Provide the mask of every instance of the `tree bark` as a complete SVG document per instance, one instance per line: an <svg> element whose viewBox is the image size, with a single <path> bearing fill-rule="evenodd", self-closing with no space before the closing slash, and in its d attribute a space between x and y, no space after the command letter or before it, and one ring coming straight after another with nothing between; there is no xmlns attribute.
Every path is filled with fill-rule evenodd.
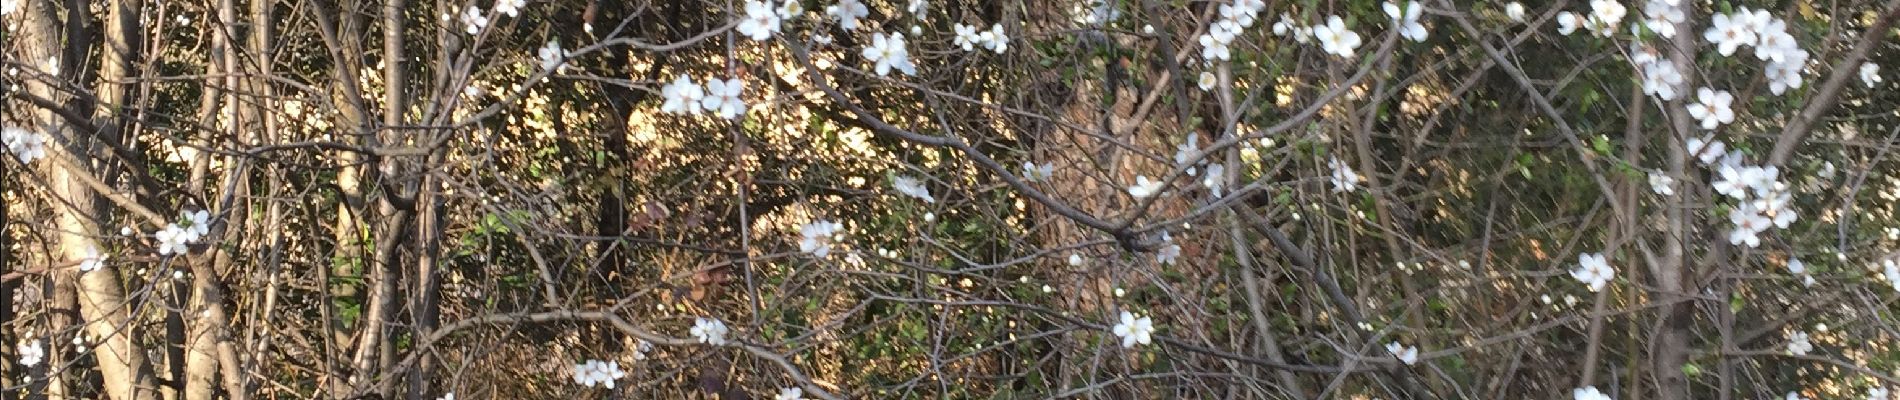
<svg viewBox="0 0 1900 400"><path fill-rule="evenodd" d="M109 271L78 274L74 270L60 275L76 274L76 300L86 336L101 373L104 392L112 399L154 399L157 394L151 370L143 350L135 347L132 338L137 330L125 305L124 290L117 274ZM55 206L58 248L53 252L56 262L81 259L102 248L93 238L101 236L98 221L111 221L102 205L101 195L83 183L80 175L95 175L100 166L92 157L100 132L84 132L62 121L49 109L32 113L37 127L52 138L48 156L70 158L70 167L47 167L48 187L54 196L64 200ZM129 56L133 48L130 36L136 33L136 4L120 0L108 2L108 14L112 22L103 38L106 48L98 74L100 85L96 119L113 120L113 115L123 104L124 83L129 72ZM29 57L44 59L55 53L59 42L46 30L53 20L50 1L40 2L38 21L28 22L22 42ZM29 82L26 91L43 98L58 99L54 90L43 82ZM83 32L84 7L78 7L79 12L68 11L68 33ZM67 54L82 53L88 42L78 37L68 37ZM80 66L76 59L65 58L59 64L68 69Z"/></svg>

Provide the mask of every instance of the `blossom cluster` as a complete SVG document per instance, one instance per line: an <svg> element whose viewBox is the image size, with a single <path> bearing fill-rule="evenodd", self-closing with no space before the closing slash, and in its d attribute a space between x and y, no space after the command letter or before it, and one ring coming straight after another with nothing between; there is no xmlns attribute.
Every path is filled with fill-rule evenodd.
<svg viewBox="0 0 1900 400"><path fill-rule="evenodd" d="M694 327L690 328L689 333L702 343L717 346L721 346L725 345L727 341L726 336L730 331L727 327L721 320L714 318L701 317L696 318Z"/></svg>
<svg viewBox="0 0 1900 400"><path fill-rule="evenodd" d="M181 223L172 223L154 233L153 237L157 243L157 248L159 255L177 255L189 253L189 245L197 243L209 232L209 213L203 210L183 212L180 218Z"/></svg>
<svg viewBox="0 0 1900 400"><path fill-rule="evenodd" d="M1810 336L1807 332L1797 331L1790 335L1789 343L1787 345L1787 351L1791 354L1799 356L1807 354L1813 350L1813 346L1810 340Z"/></svg>
<svg viewBox="0 0 1900 400"><path fill-rule="evenodd" d="M773 7L769 1L750 0L744 4L745 16L735 29L742 35L756 41L766 40L781 31L783 21L793 19L803 10L798 0L788 0L778 7Z"/></svg>
<svg viewBox="0 0 1900 400"><path fill-rule="evenodd" d="M1787 31L1787 23L1766 10L1752 10L1746 7L1740 7L1728 14L1718 14L1712 17L1711 26L1703 35L1704 39L1715 45L1721 55L1730 56L1744 46L1753 47L1755 58L1768 63L1763 72L1770 83L1771 92L1778 95L1784 93L1787 89L1801 87L1803 79L1801 73L1809 57L1809 53L1800 48L1794 36Z"/></svg>
<svg viewBox="0 0 1900 400"><path fill-rule="evenodd" d="M1736 201L1728 216L1733 226L1728 237L1730 244L1758 247L1760 243L1759 235L1771 228L1786 228L1799 217L1792 207L1792 198L1788 185L1780 179L1779 168L1772 166L1747 165L1740 153L1727 153L1723 143L1712 138L1692 138L1688 144L1689 153L1704 165L1716 171L1717 180L1712 185L1715 191Z"/></svg>
<svg viewBox="0 0 1900 400"><path fill-rule="evenodd" d="M960 47L965 51L973 51L979 46L1001 55L1007 50L1009 39L1001 24L993 24L989 30L980 32L976 26L958 23L954 25L955 36L953 40L953 44Z"/></svg>
<svg viewBox="0 0 1900 400"><path fill-rule="evenodd" d="M602 386L609 389L613 389L618 379L625 377L626 373L621 369L617 361L588 360L584 363L574 365L572 378L576 383L587 387Z"/></svg>
<svg viewBox="0 0 1900 400"><path fill-rule="evenodd" d="M1266 5L1260 0L1236 0L1232 3L1218 6L1221 17L1207 28L1207 32L1199 36L1198 40L1202 47L1202 58L1211 63L1216 60L1226 61L1231 59L1230 46L1242 30L1253 25L1258 13Z"/></svg>
<svg viewBox="0 0 1900 400"><path fill-rule="evenodd" d="M843 228L841 224L826 220L817 220L812 222L801 225L800 230L801 239L799 243L800 251L811 254L819 258L825 258L830 254L833 241L838 237Z"/></svg>
<svg viewBox="0 0 1900 400"><path fill-rule="evenodd" d="M6 127L0 130L0 146L24 164L29 164L47 155L45 137L39 133L15 127Z"/></svg>
<svg viewBox="0 0 1900 400"><path fill-rule="evenodd" d="M19 362L22 366L31 367L36 365L43 361L45 354L44 348L40 339L34 339L20 343L16 348L19 356Z"/></svg>
<svg viewBox="0 0 1900 400"><path fill-rule="evenodd" d="M1615 33L1617 27L1627 15L1627 7L1614 0L1591 0L1591 12L1587 15L1579 15L1568 11L1560 12L1556 18L1559 25L1558 32L1565 35L1573 34L1580 27L1587 30L1600 37L1607 37Z"/></svg>
<svg viewBox="0 0 1900 400"><path fill-rule="evenodd" d="M745 88L745 82L737 78L723 80L715 78L709 79L703 87L684 74L679 74L672 83L662 87L663 102L661 112L683 115L697 115L703 112L710 112L727 120L735 119L744 114L747 107L745 101L740 98Z"/></svg>
<svg viewBox="0 0 1900 400"><path fill-rule="evenodd" d="M1332 171L1329 178L1335 192L1351 192L1358 189L1358 183L1364 179L1354 171L1349 164L1337 158L1333 158L1329 160L1329 167Z"/></svg>
<svg viewBox="0 0 1900 400"><path fill-rule="evenodd" d="M1186 141L1177 146L1177 150L1173 157L1178 168L1183 168L1188 177L1200 175L1203 165L1206 170L1201 181L1202 185L1206 187L1216 196L1220 196L1223 192L1225 181L1225 166L1219 163L1206 163L1204 152L1199 148L1198 133L1190 133Z"/></svg>
<svg viewBox="0 0 1900 400"><path fill-rule="evenodd" d="M466 33L472 35L477 34L490 25L492 14L485 14L479 6L469 5L459 16L460 21L464 24ZM505 14L511 17L518 17L521 9L526 6L526 0L497 0L496 4L493 9L494 14ZM445 14L444 21L448 20Z"/></svg>

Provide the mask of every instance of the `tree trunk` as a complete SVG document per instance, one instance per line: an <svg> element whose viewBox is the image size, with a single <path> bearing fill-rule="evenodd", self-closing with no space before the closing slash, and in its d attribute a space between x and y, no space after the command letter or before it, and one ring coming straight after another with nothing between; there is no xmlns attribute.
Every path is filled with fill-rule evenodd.
<svg viewBox="0 0 1900 400"><path fill-rule="evenodd" d="M79 274L75 291L80 317L103 379L103 391L112 399L153 399L157 395L151 370L142 349L135 348L132 339L137 329L125 304L124 291L118 275L109 271ZM94 175L99 168L92 158L99 132L84 132L61 121L49 109L33 113L35 125L54 140L49 156L69 158L69 167L45 167L51 194L64 200L56 210L57 247L52 262L82 259L101 245L92 238L100 236L101 230L95 221L111 221L101 204L101 195L82 183L81 175ZM124 102L123 85L128 72L128 56L133 48L129 37L136 32L136 5L123 1L109 2L108 13L112 20L103 39L107 48L98 75L101 86L97 108L102 112L94 118L110 120ZM51 35L52 5L50 0L28 9L42 18L30 18L21 41L30 59L45 59L58 52L58 40ZM26 84L29 93L49 99L59 98L49 85L38 82ZM83 32L81 17L85 12L68 13L68 33ZM82 52L86 42L81 38L68 38L68 54ZM63 59L60 65L70 68L80 65L76 59Z"/></svg>

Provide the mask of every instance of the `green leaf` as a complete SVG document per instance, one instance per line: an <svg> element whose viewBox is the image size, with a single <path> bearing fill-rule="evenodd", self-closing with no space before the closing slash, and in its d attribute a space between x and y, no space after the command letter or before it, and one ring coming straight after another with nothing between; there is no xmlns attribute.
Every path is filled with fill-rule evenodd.
<svg viewBox="0 0 1900 400"><path fill-rule="evenodd" d="M1691 378L1695 378L1702 374L1703 370L1697 364L1691 363L1686 363L1680 368L1683 373Z"/></svg>

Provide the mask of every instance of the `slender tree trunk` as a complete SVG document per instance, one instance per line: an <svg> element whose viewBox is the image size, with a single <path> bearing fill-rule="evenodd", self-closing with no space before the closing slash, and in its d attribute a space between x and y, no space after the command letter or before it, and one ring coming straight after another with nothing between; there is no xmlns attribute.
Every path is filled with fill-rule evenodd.
<svg viewBox="0 0 1900 400"><path fill-rule="evenodd" d="M338 175L336 183L341 201L333 232L336 241L328 282L329 299L324 305L326 314L334 317L325 322L332 330L322 338L329 349L345 349L349 334L340 314L331 310L347 305L349 299L361 297L358 284L351 279L363 277L366 265L367 225L364 217L366 192L362 189L363 159L358 153L345 151L337 154ZM370 133L368 111L357 71L362 69L362 21L359 13L338 11L357 9L355 1L340 2L320 0L318 6L309 8L331 58L338 61L332 69L334 85L329 87L332 102L338 104L339 130L332 139L351 145L365 144L363 138ZM323 369L327 371L324 384L333 399L342 399L352 395L345 373L336 364L337 358L348 352L324 353Z"/></svg>
<svg viewBox="0 0 1900 400"><path fill-rule="evenodd" d="M138 330L126 305L124 290L117 274L106 271L78 275L75 293L80 315L101 375L104 392L112 399L154 399L157 394L152 374L143 349L137 348L132 340ZM71 157L70 168L48 167L49 189L64 202L55 208L58 245L56 260L77 260L101 248L94 238L101 236L98 222L111 220L102 205L100 194L83 184L80 175L94 175L99 168L92 157L100 132L83 132L56 119L50 111L35 113L41 129L52 136L59 150L53 157ZM124 83L130 71L128 57L134 48L130 36L136 34L137 4L120 1L108 2L108 14L111 21L103 38L106 49L98 73L100 88L97 120L117 120L113 115L124 103ZM68 12L68 33L83 32L83 6ZM40 36L43 42L26 44L49 55L55 43L50 36ZM49 98L56 98L46 85L28 85L28 91ZM82 38L68 37L68 54L84 52L75 48L87 45ZM79 67L76 59L66 59L60 64L72 68ZM117 122L103 127L116 136Z"/></svg>
<svg viewBox="0 0 1900 400"><path fill-rule="evenodd" d="M44 67L43 62L49 58L60 56L56 6L51 0L28 0L23 4L23 17L17 22L19 30L8 38L12 48L6 57L19 59L24 65ZM75 318L77 306L72 277L68 274L53 274L42 288L51 304L46 332L62 332L77 322ZM57 350L63 341L41 334L47 355L40 365L34 369L33 378L40 383L28 397L41 399L65 397L67 380L64 374L46 367L66 358ZM43 130L51 128L56 122L50 110L24 109L18 114L30 116L28 129ZM28 93L50 99L55 99L56 92L45 82L35 79L23 79L21 84ZM40 260L49 264L59 261L55 259ZM57 74L57 71L41 71L50 74Z"/></svg>
<svg viewBox="0 0 1900 400"><path fill-rule="evenodd" d="M438 324L439 300L438 294L440 254L441 199L436 194L437 181L432 178L425 178L423 188L417 193L419 213L417 228L417 237L420 247L418 254L416 276L417 294L413 299L412 311L414 319L413 338L428 337ZM435 369L434 360L427 349L419 349L419 363L411 371L408 398L412 400L423 399L428 393L429 381Z"/></svg>

